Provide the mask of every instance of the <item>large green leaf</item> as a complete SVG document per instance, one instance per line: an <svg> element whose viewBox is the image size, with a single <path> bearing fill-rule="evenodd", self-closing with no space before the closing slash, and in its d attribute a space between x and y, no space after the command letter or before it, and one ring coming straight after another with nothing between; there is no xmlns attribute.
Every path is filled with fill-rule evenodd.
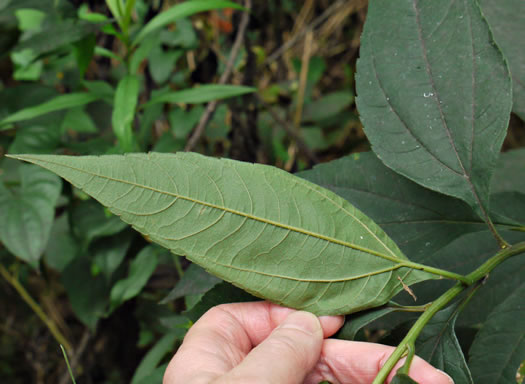
<svg viewBox="0 0 525 384"><path fill-rule="evenodd" d="M125 221L157 243L200 264L212 273L256 295L287 306L308 310L318 314L344 314L383 304L403 288L403 282L408 285L437 276L414 268L421 268L406 258L391 239L371 220L343 199L331 192L276 168L224 159L218 160L191 153L166 154L150 153L121 156L77 157L42 155L18 155L17 158L32 162L52 170L97 199Z"/></svg>
<svg viewBox="0 0 525 384"><path fill-rule="evenodd" d="M491 188L491 193L506 192L520 192L525 194L525 147L502 153L498 162L498 166L494 176Z"/></svg>
<svg viewBox="0 0 525 384"><path fill-rule="evenodd" d="M525 2L522 0L479 0L480 6L490 26L496 41L508 60L511 71L513 82L513 111L517 114L525 121L525 49L519 48L523 43L523 36L525 36Z"/></svg>
<svg viewBox="0 0 525 384"><path fill-rule="evenodd" d="M455 384L472 384L474 383L461 348L455 333L455 322L460 311L462 302L460 301L438 312L423 329L418 338L416 344L416 351L418 355L426 360L435 367L447 373L453 379Z"/></svg>
<svg viewBox="0 0 525 384"><path fill-rule="evenodd" d="M36 106L25 108L7 117L0 121L0 130L5 129L10 127L1 127L9 124L34 118L52 112L66 109L81 106L92 102L100 98L100 96L92 93L73 93L69 94L61 95Z"/></svg>
<svg viewBox="0 0 525 384"><path fill-rule="evenodd" d="M423 260L465 233L487 230L486 226L463 201L433 192L397 174L382 164L373 153L360 153L317 166L311 170L298 173L297 175L331 190L347 200L369 216L384 229L387 233L412 260ZM507 222L495 222L499 224L507 224Z"/></svg>
<svg viewBox="0 0 525 384"><path fill-rule="evenodd" d="M512 103L511 80L505 60L496 45L475 0L454 1L412 0L373 0L370 4L361 44L361 57L357 65L356 83L358 96L357 104L365 130L373 149L387 166L422 185L439 192L463 199L483 217L488 209L490 179L506 132Z"/></svg>
<svg viewBox="0 0 525 384"><path fill-rule="evenodd" d="M215 100L229 98L255 92L256 88L251 87L230 85L210 84L188 89L164 93L151 99L143 108L156 104L163 103L179 103L196 104L203 103Z"/></svg>
<svg viewBox="0 0 525 384"><path fill-rule="evenodd" d="M525 307L525 283L522 283L516 290L507 292L507 298L491 312L483 327L478 333L469 352L469 364L475 384L504 384L516 382L516 375L525 355Z"/></svg>
<svg viewBox="0 0 525 384"><path fill-rule="evenodd" d="M238 9L243 9L240 5L230 1L218 0L201 0L197 1L187 1L172 7L168 10L160 13L147 23L140 31L133 41L133 45L137 44L145 38L150 33L178 20L200 12L203 12L215 9L229 8Z"/></svg>
<svg viewBox="0 0 525 384"><path fill-rule="evenodd" d="M0 240L9 251L36 268L48 241L55 213L55 206L61 191L61 180L51 173L36 167L24 165L19 168L20 180L20 187L6 187L0 177Z"/></svg>

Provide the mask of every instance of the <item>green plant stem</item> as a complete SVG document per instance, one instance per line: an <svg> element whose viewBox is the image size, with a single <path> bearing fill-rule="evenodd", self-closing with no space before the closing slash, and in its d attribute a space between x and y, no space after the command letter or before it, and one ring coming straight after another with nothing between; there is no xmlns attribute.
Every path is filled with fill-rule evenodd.
<svg viewBox="0 0 525 384"><path fill-rule="evenodd" d="M42 321L47 327L55 339L58 343L63 345L68 351L72 351L71 345L55 324L45 313L41 308L33 299L24 287L19 282L16 277L12 276L4 266L0 263L0 273L5 280L15 289L20 296L29 306L33 311Z"/></svg>
<svg viewBox="0 0 525 384"><path fill-rule="evenodd" d="M429 320L441 309L466 288L464 284L458 282L430 305L426 311L421 315L404 338L397 347L381 369L372 384L383 384L394 367L408 349L409 344L414 344L417 337Z"/></svg>
<svg viewBox="0 0 525 384"><path fill-rule="evenodd" d="M488 215L487 215L484 211L486 224L487 224L490 231L495 238L499 245L502 249L508 248L510 246L501 236L498 232L495 226Z"/></svg>
<svg viewBox="0 0 525 384"><path fill-rule="evenodd" d="M467 284L460 282L457 283L431 304L415 323L405 337L400 343L381 369L372 384L382 384L387 378L393 368L406 352L409 352L409 346L414 344L417 338L424 327L433 316L459 294L469 285L479 282L486 276L496 267L507 259L511 257L525 252L525 241L503 249L502 249L473 272L464 277L468 280Z"/></svg>
<svg viewBox="0 0 525 384"><path fill-rule="evenodd" d="M441 277L450 279L458 281L464 284L469 285L472 283L466 276L448 271L437 268L431 267L426 265L410 262L406 262L401 266L406 266L413 269L422 270L429 273L441 276Z"/></svg>
<svg viewBox="0 0 525 384"><path fill-rule="evenodd" d="M423 305L417 306L406 306L398 304L394 302L389 302L387 306L393 308L398 311L403 312L423 312L427 310L428 308L432 303L432 302Z"/></svg>

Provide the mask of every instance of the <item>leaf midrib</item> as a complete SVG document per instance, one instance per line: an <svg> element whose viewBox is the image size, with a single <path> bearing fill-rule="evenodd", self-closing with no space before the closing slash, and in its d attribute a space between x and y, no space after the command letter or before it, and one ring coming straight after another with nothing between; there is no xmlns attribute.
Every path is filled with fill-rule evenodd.
<svg viewBox="0 0 525 384"><path fill-rule="evenodd" d="M207 207L236 215L284 229L323 240L362 252L394 262L402 264L404 266L409 266L413 264L408 260L402 259L397 257L391 256L354 244L315 232L267 219L226 207L221 206L171 192L161 190L151 187L124 180L102 175L66 164L35 158L28 156L14 155L10 157L28 161L46 163L80 172L91 176L119 183L130 185L135 187L149 190L153 192L192 202ZM70 179L68 181L74 184ZM68 178L64 177L67 180Z"/></svg>

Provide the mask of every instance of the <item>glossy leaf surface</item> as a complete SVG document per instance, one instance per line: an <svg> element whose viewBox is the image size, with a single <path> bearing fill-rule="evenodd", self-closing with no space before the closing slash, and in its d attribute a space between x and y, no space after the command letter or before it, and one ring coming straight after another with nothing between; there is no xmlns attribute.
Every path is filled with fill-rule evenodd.
<svg viewBox="0 0 525 384"><path fill-rule="evenodd" d="M525 121L525 51L522 47L525 34L525 2L521 0L479 0L480 6L490 26L496 42L503 52L509 63L512 76L513 98L513 111L517 114Z"/></svg>
<svg viewBox="0 0 525 384"><path fill-rule="evenodd" d="M223 159L219 160L188 153L168 154L151 153L120 156L83 157L18 155L17 158L35 163L53 171L94 197L125 221L154 241L176 253L186 256L220 278L229 281L253 294L287 306L308 310L317 314L343 314L381 305L403 288L402 281L408 285L437 276L416 269L390 238L371 220L346 201L329 191L275 168Z"/></svg>
<svg viewBox="0 0 525 384"><path fill-rule="evenodd" d="M483 327L478 333L469 352L470 357L469 362L475 384L503 384L516 382L516 375L525 354L525 309L525 283L522 283L516 290L507 292L507 298L490 313Z"/></svg>
<svg viewBox="0 0 525 384"><path fill-rule="evenodd" d="M460 345L455 333L455 323L460 310L461 302L458 302L438 312L423 329L416 342L416 353L435 367L447 373L453 379L455 384L474 384Z"/></svg>
<svg viewBox="0 0 525 384"><path fill-rule="evenodd" d="M488 209L490 180L507 128L512 102L511 81L508 69L501 53L495 44L487 24L474 0L457 1L409 0L395 1L371 0L362 39L361 52L357 67L356 83L358 96L357 103L365 131L373 149L387 166L422 185L439 192L460 198L465 201L484 217Z"/></svg>

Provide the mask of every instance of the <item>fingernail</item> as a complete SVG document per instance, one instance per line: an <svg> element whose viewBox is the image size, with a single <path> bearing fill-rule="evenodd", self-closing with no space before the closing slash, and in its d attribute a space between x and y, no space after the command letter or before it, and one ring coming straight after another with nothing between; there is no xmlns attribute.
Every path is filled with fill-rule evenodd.
<svg viewBox="0 0 525 384"><path fill-rule="evenodd" d="M304 331L313 335L319 332L321 332L321 328L319 320L316 316L308 312L304 311L298 311L290 314L278 328L289 328L298 329Z"/></svg>
<svg viewBox="0 0 525 384"><path fill-rule="evenodd" d="M437 369L438 373L439 372L447 378L450 384L454 384L454 381L453 380L448 374L441 370Z"/></svg>

